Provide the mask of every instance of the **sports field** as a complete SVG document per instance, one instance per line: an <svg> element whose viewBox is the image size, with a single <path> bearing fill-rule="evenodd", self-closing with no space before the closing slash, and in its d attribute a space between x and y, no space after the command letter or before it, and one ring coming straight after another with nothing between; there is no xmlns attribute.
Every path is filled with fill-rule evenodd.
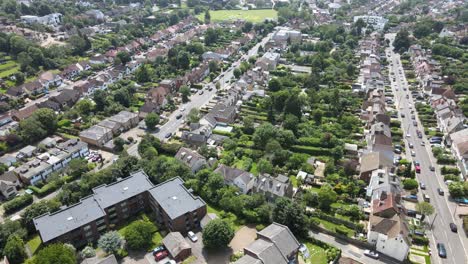
<svg viewBox="0 0 468 264"><path fill-rule="evenodd" d="M255 23L263 22L266 19L277 19L277 11L270 9L261 9L257 10L222 10L210 11L211 19L212 22L219 22L227 20L232 20L243 19L250 22ZM200 20L204 21L204 13L197 16Z"/></svg>

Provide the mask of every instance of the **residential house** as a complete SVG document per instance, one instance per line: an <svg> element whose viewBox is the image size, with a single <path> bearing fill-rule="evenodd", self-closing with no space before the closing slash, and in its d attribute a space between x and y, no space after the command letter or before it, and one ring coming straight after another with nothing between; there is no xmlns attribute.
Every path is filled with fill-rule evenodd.
<svg viewBox="0 0 468 264"><path fill-rule="evenodd" d="M108 120L118 123L120 123L123 130L128 130L138 125L139 121L139 119L138 114L132 112L126 111L122 111L117 114L108 118Z"/></svg>
<svg viewBox="0 0 468 264"><path fill-rule="evenodd" d="M19 150L17 156L15 156L19 159L26 159L31 157L35 154L37 153L37 148L34 146L28 145Z"/></svg>
<svg viewBox="0 0 468 264"><path fill-rule="evenodd" d="M189 145L198 146L205 145L212 134L212 130L216 124L212 124L206 121L206 116L200 120L200 123L191 123L190 126L190 131L183 131L181 137L182 140Z"/></svg>
<svg viewBox="0 0 468 264"><path fill-rule="evenodd" d="M180 232L171 232L165 236L161 243L165 246L170 255L175 261L180 262L184 260L189 257L192 253L192 250L190 245L185 239Z"/></svg>
<svg viewBox="0 0 468 264"><path fill-rule="evenodd" d="M205 60L223 61L229 58L229 55L227 54L223 54L215 52L214 52L209 51L202 54L202 58L205 62Z"/></svg>
<svg viewBox="0 0 468 264"><path fill-rule="evenodd" d="M395 214L390 218L386 218L375 215L370 215L368 230L367 239L370 244L374 245L377 251L392 257L400 261L404 261L407 257L410 249L409 230L408 226L405 221L403 214Z"/></svg>
<svg viewBox="0 0 468 264"><path fill-rule="evenodd" d="M96 65L97 64L106 64L108 61L106 57L106 56L99 54L94 56L89 59L89 63L92 64Z"/></svg>
<svg viewBox="0 0 468 264"><path fill-rule="evenodd" d="M0 163L8 167L12 166L13 164L17 162L17 158L14 156L10 154L5 154L0 157Z"/></svg>
<svg viewBox="0 0 468 264"><path fill-rule="evenodd" d="M113 135L115 136L119 134L120 134L122 128L121 124L107 119L103 120L96 125L107 128L111 130Z"/></svg>
<svg viewBox="0 0 468 264"><path fill-rule="evenodd" d="M60 75L56 74L51 71L47 71L41 74L40 73L38 80L43 84L44 88L48 89L52 87L56 87L61 85L63 81Z"/></svg>
<svg viewBox="0 0 468 264"><path fill-rule="evenodd" d="M37 80L27 83L21 85L23 91L30 96L36 96L45 92L46 90L45 86L38 80Z"/></svg>
<svg viewBox="0 0 468 264"><path fill-rule="evenodd" d="M27 24L41 24L51 26L57 26L61 24L63 15L59 13L52 13L44 16L24 15L20 17L21 21Z"/></svg>
<svg viewBox="0 0 468 264"><path fill-rule="evenodd" d="M17 175L14 171L7 171L0 176L0 193L7 199L9 199L17 195L17 191L18 189L21 185L21 183Z"/></svg>
<svg viewBox="0 0 468 264"><path fill-rule="evenodd" d="M118 262L115 256L115 255L112 254L102 259L90 258L84 259L82 263L81 261L81 264L118 264Z"/></svg>
<svg viewBox="0 0 468 264"><path fill-rule="evenodd" d="M192 172L196 172L198 171L207 165L207 162L205 158L197 152L188 148L182 147L182 149L181 147L177 153L176 152L175 158L190 168Z"/></svg>
<svg viewBox="0 0 468 264"><path fill-rule="evenodd" d="M458 162L458 166L461 171L463 176L466 178L468 174L468 143L467 145L468 139L468 128L459 131L448 135L446 138L447 144L451 145L451 149Z"/></svg>
<svg viewBox="0 0 468 264"><path fill-rule="evenodd" d="M57 95L50 98L50 100L51 100L59 104L63 110L66 107L71 107L78 101L80 97L80 93L78 91L70 89L64 89Z"/></svg>
<svg viewBox="0 0 468 264"><path fill-rule="evenodd" d="M11 115L13 120L18 122L25 119L30 117L35 111L39 109L37 105L35 104L29 106L19 109L21 110L13 110L11 111Z"/></svg>
<svg viewBox="0 0 468 264"><path fill-rule="evenodd" d="M266 71L270 71L275 70L280 58L280 54L279 53L267 52L259 59L258 59L255 65L256 67L260 67L262 70Z"/></svg>
<svg viewBox="0 0 468 264"><path fill-rule="evenodd" d="M214 172L220 174L224 179L225 184L232 185L237 187L241 190L243 194L249 194L254 186L255 180L255 176L251 173L238 169L227 166L221 163L215 170Z"/></svg>
<svg viewBox="0 0 468 264"><path fill-rule="evenodd" d="M107 142L113 138L113 134L111 129L103 127L98 125L95 125L91 127L90 128L80 132L79 136L81 140L91 145L98 146L96 147L101 147Z"/></svg>
<svg viewBox="0 0 468 264"><path fill-rule="evenodd" d="M390 172L388 168L382 168L384 169L379 169L372 171L370 180L368 185L366 188L366 198L370 201L380 198L382 193L388 193L399 194L402 192L401 183L398 176Z"/></svg>
<svg viewBox="0 0 468 264"><path fill-rule="evenodd" d="M396 194L384 192L382 192L379 197L373 200L372 201L372 207L371 211L372 215L386 218L390 218L397 214L398 214L403 211L402 205L400 203L401 199L400 194Z"/></svg>
<svg viewBox="0 0 468 264"><path fill-rule="evenodd" d="M244 249L244 256L243 256L232 264L289 264L298 262L298 255L300 244L294 235L289 229L288 227L277 223L272 223L261 231L257 232L257 239L246 247Z"/></svg>
<svg viewBox="0 0 468 264"><path fill-rule="evenodd" d="M255 180L253 188L253 193L264 193L266 200L270 202L275 202L276 198L281 197L292 198L294 193L293 192L293 187L288 177L281 174L276 177L274 177L268 174L260 174Z"/></svg>
<svg viewBox="0 0 468 264"><path fill-rule="evenodd" d="M61 72L61 76L66 79L71 80L78 76L81 71L83 70L79 64L73 64L68 66Z"/></svg>
<svg viewBox="0 0 468 264"><path fill-rule="evenodd" d="M24 92L23 86L19 85L21 86L17 86L11 87L6 91L6 95L9 97L14 98L20 98L24 96L25 94L25 90Z"/></svg>
<svg viewBox="0 0 468 264"><path fill-rule="evenodd" d="M45 101L43 101L37 104L38 107L41 108L48 108L56 112L58 112L62 109L62 105L54 101L49 98Z"/></svg>
<svg viewBox="0 0 468 264"><path fill-rule="evenodd" d="M364 154L363 154L360 160L360 179L366 181L364 182L369 182L371 175L374 170L386 168L392 168L393 166L393 159L385 155L381 152L369 152Z"/></svg>
<svg viewBox="0 0 468 264"><path fill-rule="evenodd" d="M180 232L184 234L199 227L199 220L206 215L206 204L198 197L193 196L184 186L182 180L178 177L172 179L155 186L150 181L144 172L138 171L123 179L108 185L103 185L93 188L91 195L81 199L79 203L70 206L54 213L47 213L38 217L33 220L35 228L39 233L44 244L60 242L72 243L76 246L82 246L97 240L101 234L119 224L127 222L129 218L139 212L151 209L156 213L158 223L172 232Z"/></svg>
<svg viewBox="0 0 468 264"><path fill-rule="evenodd" d="M353 21L354 19L354 23L358 21L360 19L364 21L367 25L372 26L375 30L382 31L383 31L384 28L386 23L388 22L388 19L382 18L384 17L376 16L365 15L361 16L354 16Z"/></svg>
<svg viewBox="0 0 468 264"><path fill-rule="evenodd" d="M158 113L160 109L160 105L158 103L151 101L145 101L145 103L140 107L138 116L139 116L140 119L144 119L149 113Z"/></svg>

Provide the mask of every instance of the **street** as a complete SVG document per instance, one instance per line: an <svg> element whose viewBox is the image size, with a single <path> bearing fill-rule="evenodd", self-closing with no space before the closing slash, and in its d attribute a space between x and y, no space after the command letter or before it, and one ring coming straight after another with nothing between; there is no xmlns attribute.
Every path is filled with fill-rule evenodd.
<svg viewBox="0 0 468 264"><path fill-rule="evenodd" d="M164 125L160 126L158 130L152 134L161 140L165 140L169 132L173 136L184 121L186 114L193 108L199 108L208 103L213 98L217 91L216 89L209 90L203 89L203 94L196 93L191 96L189 102L180 105L179 108L170 114L167 121ZM238 67L243 60L247 61L250 56L255 56L258 52L258 48L268 42L273 33L270 33L245 54L236 61L232 63L232 66L227 70L223 72L211 82L205 85L215 87L217 81L219 80L221 89L228 89L231 87L229 83L234 74L234 69ZM128 154L136 156L138 155L138 144L134 144L127 149ZM177 119L177 115L182 114L182 118ZM185 108L183 112L180 109Z"/></svg>
<svg viewBox="0 0 468 264"><path fill-rule="evenodd" d="M390 67L389 72L389 76L396 106L400 114L401 126L406 143L407 159L413 162L418 161L421 167L421 173L416 174L418 181L423 182L426 186L426 190L419 191L419 199L422 200L422 194L427 194L430 198L430 203L434 206L435 214L428 217L429 224L433 223L433 227L429 234L430 242L430 246L432 250L432 260L436 263L467 263L467 239L463 232L460 219L455 219L454 212L456 203L449 201L449 196L448 189L444 182L433 154L428 140L424 133L422 139L419 139L416 130L424 132L424 129L417 115L414 102L405 77L399 54L393 52L391 48L387 48L386 51ZM447 259L440 258L437 253L437 243L443 243L447 251ZM458 226L460 231L457 233L452 232L449 227L449 223L454 223ZM392 44L396 34L387 34L386 36ZM437 188L443 189L446 195L442 196L438 194ZM429 168L432 164L437 169L433 173ZM415 115L415 120L418 126L413 125L412 115ZM415 151L415 158L410 155L411 150ZM414 145L413 149L409 148L409 143ZM401 118L402 113L405 117ZM410 112L414 109L414 113Z"/></svg>

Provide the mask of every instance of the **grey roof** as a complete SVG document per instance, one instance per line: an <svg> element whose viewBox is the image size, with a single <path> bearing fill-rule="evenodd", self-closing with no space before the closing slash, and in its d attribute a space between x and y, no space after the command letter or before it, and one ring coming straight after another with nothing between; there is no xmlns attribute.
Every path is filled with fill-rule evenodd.
<svg viewBox="0 0 468 264"><path fill-rule="evenodd" d="M118 264L116 257L113 255L111 255L107 257L106 258L101 260L94 264Z"/></svg>
<svg viewBox="0 0 468 264"><path fill-rule="evenodd" d="M260 235L267 238L276 245L284 256L288 256L292 252L298 249L300 245L298 241L292 233L286 226L277 223L273 223L258 233Z"/></svg>
<svg viewBox="0 0 468 264"><path fill-rule="evenodd" d="M287 258L286 258L282 255L280 251L275 245L275 244L263 239L258 239L246 247L246 249L254 254L265 264L284 264L288 263Z"/></svg>
<svg viewBox="0 0 468 264"><path fill-rule="evenodd" d="M103 127L101 126L95 125L79 133L80 137L84 137L92 139L98 140L104 136L106 134L111 132L112 131L108 128Z"/></svg>
<svg viewBox="0 0 468 264"><path fill-rule="evenodd" d="M255 182L254 187L256 190L256 192L266 192L282 197L287 197L291 198L292 194L291 189L292 191L292 186L290 182L289 183L289 178L283 175L278 175L276 178L268 174L259 175L259 176Z"/></svg>
<svg viewBox="0 0 468 264"><path fill-rule="evenodd" d="M176 177L172 179L162 183L149 190L149 192L171 219L174 219L188 212L192 212L201 207L205 206L205 202L201 198L193 196L185 187L183 184L183 180L179 177Z"/></svg>
<svg viewBox="0 0 468 264"><path fill-rule="evenodd" d="M93 221L105 216L105 213L93 197L89 196L90 197L83 198L79 203L59 211L52 214L48 213L38 217L33 220L36 230L38 230L44 243Z"/></svg>
<svg viewBox="0 0 468 264"><path fill-rule="evenodd" d="M190 245L181 234L180 232L170 232L162 241L162 242L172 257L177 257L181 252L182 251L187 249L191 249Z"/></svg>
<svg viewBox="0 0 468 264"><path fill-rule="evenodd" d="M249 255L245 255L239 259L235 262L232 264L264 264L261 260L257 259L256 258Z"/></svg>
<svg viewBox="0 0 468 264"><path fill-rule="evenodd" d="M34 152L37 148L35 146L29 145L19 150L20 153L30 153Z"/></svg>
<svg viewBox="0 0 468 264"><path fill-rule="evenodd" d="M108 120L113 121L119 123L125 123L134 118L138 118L138 114L136 113L131 112L127 111L122 111L117 114L108 118Z"/></svg>
<svg viewBox="0 0 468 264"><path fill-rule="evenodd" d="M114 129L118 129L120 127L120 123L115 122L107 119L105 119L98 123L99 126L105 127L113 130Z"/></svg>
<svg viewBox="0 0 468 264"><path fill-rule="evenodd" d="M182 149L181 147L177 153L176 152L175 158L191 168L192 168L198 164L198 162L206 163L206 160L202 155L195 151L188 148L182 147Z"/></svg>
<svg viewBox="0 0 468 264"><path fill-rule="evenodd" d="M128 199L134 196L144 192L153 187L146 174L141 171L139 171L123 179L114 183L107 185L103 185L93 188L94 197L99 204L102 208L106 208Z"/></svg>
<svg viewBox="0 0 468 264"><path fill-rule="evenodd" d="M220 164L215 170L214 172L219 174L222 175L226 182L232 182L237 178L241 176L247 176L241 178L245 183L249 182L250 178L250 173L246 172L246 171L235 168L230 167L223 164ZM244 180L248 179L247 180L247 181Z"/></svg>

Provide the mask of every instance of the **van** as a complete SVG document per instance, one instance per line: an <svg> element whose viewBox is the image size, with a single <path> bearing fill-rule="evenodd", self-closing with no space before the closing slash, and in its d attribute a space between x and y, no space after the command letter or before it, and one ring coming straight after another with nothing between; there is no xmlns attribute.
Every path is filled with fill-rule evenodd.
<svg viewBox="0 0 468 264"><path fill-rule="evenodd" d="M427 194L423 194L423 197L424 201L429 203L430 202L430 198Z"/></svg>

